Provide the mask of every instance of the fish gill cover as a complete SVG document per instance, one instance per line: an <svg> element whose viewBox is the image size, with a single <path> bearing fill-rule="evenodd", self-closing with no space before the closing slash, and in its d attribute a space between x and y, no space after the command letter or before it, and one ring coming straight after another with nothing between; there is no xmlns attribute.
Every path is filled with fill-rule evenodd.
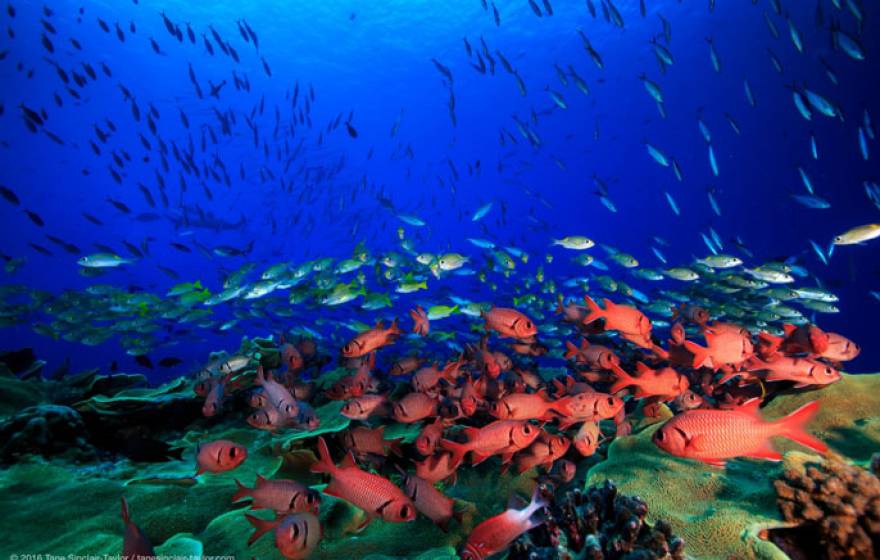
<svg viewBox="0 0 880 560"><path fill-rule="evenodd" d="M47 433L86 447L74 459L158 460L171 448L198 446L199 470L229 470L278 448L323 451L315 436L349 428L376 413L389 432L426 419L427 442L404 437L404 453L440 457L422 468L454 470L467 454L477 463L496 453L525 471L543 464L555 484L564 479L550 466L564 455L605 457L612 445L637 437L670 454L718 466L735 457L781 458L766 439L780 434L821 452L828 446L804 430L819 406L804 401L771 424L762 420L748 396L763 404L841 382L855 384L838 370L876 371L880 213L878 28L871 6L860 0L655 1L454 0L449 2L227 2L205 6L190 2L4 2L0 20L0 259L0 344L6 373L25 384L10 384L3 434L23 433L2 450L6 463L34 453L54 457L61 447ZM380 461L375 479L338 467L338 444L317 464L333 481L325 491L389 521L404 521L416 514L383 477L398 474ZM510 541L470 543L458 552L475 557L502 551L520 534L548 521L537 493L525 517L498 518ZM510 450L482 443L492 418L517 422L504 436L523 440ZM345 490L361 484L389 490L381 511ZM162 439L146 434L153 409L175 411ZM247 424L283 441L212 437ZM288 516L270 530L308 533L316 518ZM644 419L667 418L670 409L680 412L649 437ZM295 551L278 546L288 558L321 548L306 537ZM706 434L728 429L742 435L733 447ZM179 387L192 383L204 401L194 408ZM133 431L137 441L119 450L112 435ZM608 411L583 395L594 389L608 398ZM553 421L550 432L524 421ZM168 534L207 532L204 525ZM450 423L469 426L458 437Z"/></svg>

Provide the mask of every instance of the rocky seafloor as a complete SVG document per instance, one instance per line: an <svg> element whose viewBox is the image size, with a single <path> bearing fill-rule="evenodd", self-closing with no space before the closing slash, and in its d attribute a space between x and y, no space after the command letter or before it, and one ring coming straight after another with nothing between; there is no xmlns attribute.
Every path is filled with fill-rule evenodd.
<svg viewBox="0 0 880 560"><path fill-rule="evenodd" d="M43 375L33 356L0 355L0 537L0 557L35 555L119 555L124 540L119 498L126 497L133 518L161 555L281 558L269 537L246 546L252 528L243 515L247 507L230 502L237 479L250 486L258 476L296 479L320 489L321 478L309 472L317 435L331 436L349 427L338 400L316 408L322 424L316 431L262 432L232 418L204 419L190 380L182 378L151 388L142 375L88 373ZM651 442L656 420L642 419L630 435L619 437L579 464L577 478L557 491L550 523L521 537L507 554L513 558L876 558L880 496L870 494L880 483L870 471L872 455L880 449L880 375L848 375L819 393L779 394L762 411L767 419L779 418L818 396L823 403L809 430L829 444L832 452L827 458L802 453L797 445L780 440L775 443L786 455L782 463L742 459L721 469L666 455ZM344 502L324 495L320 513L325 536L312 558L456 558L456 550L477 523L503 510L509 494L528 494L534 485L535 471L499 474L498 464L490 460L476 468L461 469L456 484L442 487L456 501L463 518L446 533L424 518L403 525L375 521L356 534L363 513ZM248 447L248 459L235 471L194 478L193 448L198 440L231 439ZM412 442L421 430L419 424L388 426L385 437ZM332 372L320 381L332 384ZM822 520L837 515L833 524ZM852 522L854 516L871 522Z"/></svg>

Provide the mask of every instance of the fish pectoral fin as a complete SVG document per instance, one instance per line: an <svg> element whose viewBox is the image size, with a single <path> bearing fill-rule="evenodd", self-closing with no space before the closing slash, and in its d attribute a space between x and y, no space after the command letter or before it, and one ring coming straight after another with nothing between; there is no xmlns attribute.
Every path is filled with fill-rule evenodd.
<svg viewBox="0 0 880 560"><path fill-rule="evenodd" d="M479 464L489 458L492 454L481 454L476 452L472 452L472 465L475 466Z"/></svg>
<svg viewBox="0 0 880 560"><path fill-rule="evenodd" d="M706 438L699 435L695 435L686 440L686 447L687 449L699 452L704 450L706 442Z"/></svg>
<svg viewBox="0 0 880 560"><path fill-rule="evenodd" d="M364 520L355 528L355 532L360 532L368 526L374 518L374 516L370 514L366 514L366 516Z"/></svg>
<svg viewBox="0 0 880 560"><path fill-rule="evenodd" d="M713 467L720 468L724 468L726 464L725 460L717 459L700 459L700 461Z"/></svg>
<svg viewBox="0 0 880 560"><path fill-rule="evenodd" d="M782 455L772 447L769 441L759 449L744 456L757 459L764 459L777 462L783 459Z"/></svg>
<svg viewBox="0 0 880 560"><path fill-rule="evenodd" d="M345 500L346 498L342 496L342 494L336 483L335 478L324 488L323 493L331 496Z"/></svg>

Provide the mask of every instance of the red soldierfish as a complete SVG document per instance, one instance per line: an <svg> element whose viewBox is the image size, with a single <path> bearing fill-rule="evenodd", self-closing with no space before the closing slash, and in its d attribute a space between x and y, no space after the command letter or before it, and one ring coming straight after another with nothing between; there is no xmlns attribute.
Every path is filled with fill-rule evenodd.
<svg viewBox="0 0 880 560"><path fill-rule="evenodd" d="M707 343L706 349L690 341L684 341L684 346L693 356L692 368L696 369L703 367L709 367L716 371L727 365L737 367L754 354L754 349L749 331L737 325L716 322L711 327L707 326L702 329Z"/></svg>
<svg viewBox="0 0 880 560"><path fill-rule="evenodd" d="M623 400L609 394L592 391L586 391L573 396L568 403L568 414L559 418L559 427L563 430L574 424L584 421L598 422L600 420L613 418L623 411L624 404Z"/></svg>
<svg viewBox="0 0 880 560"><path fill-rule="evenodd" d="M293 344L284 342L282 337L282 344L280 349L281 359L281 363L287 366L288 371L293 372L297 371L302 368L304 364L304 360L301 353L299 351Z"/></svg>
<svg viewBox="0 0 880 560"><path fill-rule="evenodd" d="M584 456L592 456L596 451L601 441L602 434L598 423L594 422L584 422L576 434L573 439L573 443L578 452Z"/></svg>
<svg viewBox="0 0 880 560"><path fill-rule="evenodd" d="M529 446L536 438L540 432L538 428L523 421L507 420L497 420L486 425L481 428L465 427L463 431L467 438L466 443L458 443L444 439L440 442L441 447L453 453L453 463L459 463L467 452L472 451L472 464L476 465L495 454L505 454L508 458L514 453Z"/></svg>
<svg viewBox="0 0 880 560"><path fill-rule="evenodd" d="M488 311L481 311L481 315L485 320L485 330L495 330L503 338L513 338L521 340L532 339L537 333L537 327L529 318L522 313L514 309L508 308L493 307Z"/></svg>
<svg viewBox="0 0 880 560"><path fill-rule="evenodd" d="M695 305L682 304L681 306L673 309L673 314L671 319L674 321L679 318L684 318L696 324L703 325L707 323L710 319L710 313L705 309Z"/></svg>
<svg viewBox="0 0 880 560"><path fill-rule="evenodd" d="M438 401L424 393L416 392L406 394L400 401L393 404L392 410L395 420L402 423L412 423L417 422L431 416L437 416L437 407Z"/></svg>
<svg viewBox="0 0 880 560"><path fill-rule="evenodd" d="M571 397L565 397L556 401L548 401L545 392L542 390L537 393L516 393L507 395L492 404L489 411L492 416L502 420L526 420L544 418L551 410L564 415L568 413L567 404Z"/></svg>
<svg viewBox="0 0 880 560"><path fill-rule="evenodd" d="M400 444L401 439L385 440L384 435L385 426L381 426L377 428L369 428L365 426L358 426L342 434L342 442L346 450L353 452L358 457L363 457L369 454L385 457L390 452L399 456L401 455Z"/></svg>
<svg viewBox="0 0 880 560"><path fill-rule="evenodd" d="M576 363L586 365L592 368L607 370L620 363L618 356L610 349L604 346L598 345L591 345L586 339L582 339L581 346L577 347L572 343L566 340L566 346L567 350L564 356L567 359L574 359Z"/></svg>
<svg viewBox="0 0 880 560"><path fill-rule="evenodd" d="M384 346L394 343L402 333L397 324L396 318L386 330L380 320L374 328L363 332L359 334L343 346L342 351L342 355L347 358L356 358L364 356Z"/></svg>
<svg viewBox="0 0 880 560"><path fill-rule="evenodd" d="M237 478L235 482L238 489L231 499L233 503L246 499L252 499L251 508L255 510L260 509L268 509L283 514L288 514L309 511L317 513L321 501L319 493L293 480L281 479L268 480L258 474L254 488L245 487Z"/></svg>
<svg viewBox="0 0 880 560"><path fill-rule="evenodd" d="M792 357L776 355L772 360L762 361L756 357L751 358L747 363L748 371L766 371L765 381L793 381L798 388L816 385L825 385L841 380L841 373L831 366L813 359Z"/></svg>
<svg viewBox="0 0 880 560"><path fill-rule="evenodd" d="M554 313L562 315L562 320L569 323L581 324L588 311L585 307L579 306L573 303L564 304L563 296L559 293L557 307Z"/></svg>
<svg viewBox="0 0 880 560"><path fill-rule="evenodd" d="M760 399L752 399L739 408L733 410L701 409L686 411L675 416L654 433L653 440L656 445L672 455L699 460L717 466L723 466L726 460L739 457L762 458L777 462L783 457L772 447L771 438L779 436L787 438L821 453L826 453L827 447L823 442L806 432L805 426L818 410L819 401L810 402L787 416L775 421L765 421L759 414Z"/></svg>
<svg viewBox="0 0 880 560"><path fill-rule="evenodd" d="M634 307L612 303L609 299L604 299L605 309L600 308L597 303L588 296L583 296L589 311L582 324L588 325L599 319L604 319L604 330L616 330L626 339L643 348L652 348L651 335L652 325L648 317Z"/></svg>
<svg viewBox="0 0 880 560"><path fill-rule="evenodd" d="M264 520L249 514L244 515L255 529L248 541L249 546L267 532L274 530L276 548L288 560L303 560L309 557L316 548L322 537L322 530L319 519L312 513L303 512L278 518L272 520Z"/></svg>
<svg viewBox="0 0 880 560"><path fill-rule="evenodd" d="M288 418L295 418L298 413L298 407L297 402L293 396L287 388L273 379L271 375L266 376L262 367L258 365L256 373L256 384L262 388L270 403L274 407L284 416Z"/></svg>
<svg viewBox="0 0 880 560"><path fill-rule="evenodd" d="M416 450L424 456L429 456L434 454L437 444L442 437L444 427L440 418L437 418L433 423L425 425L420 434L415 441Z"/></svg>
<svg viewBox="0 0 880 560"><path fill-rule="evenodd" d="M412 332L424 337L429 333L430 327L429 319L422 306L418 306L409 312L413 320L413 325Z"/></svg>
<svg viewBox="0 0 880 560"><path fill-rule="evenodd" d="M851 360L858 356L860 352L860 347L852 341L845 337L836 333L828 333L829 340L829 344L827 349L818 356L834 362L842 362Z"/></svg>
<svg viewBox="0 0 880 560"><path fill-rule="evenodd" d="M609 389L610 393L615 393L627 387L635 386L635 398L659 397L666 402L676 398L689 388L689 379L669 366L655 370L638 361L637 365L638 377L631 376L619 366L614 366L613 370L619 379Z"/></svg>
<svg viewBox="0 0 880 560"><path fill-rule="evenodd" d="M206 443L197 445L196 455L197 471L195 477L205 472L218 473L235 469L247 458L247 448L228 440L216 440Z"/></svg>
<svg viewBox="0 0 880 560"><path fill-rule="evenodd" d="M510 508L502 513L488 519L476 526L470 534L460 552L461 560L482 560L507 549L512 542L522 534L542 524L545 520L537 514L547 503L540 497L539 488L536 489L531 502L523 509Z"/></svg>
<svg viewBox="0 0 880 560"><path fill-rule="evenodd" d="M354 420L365 420L372 416L380 416L387 413L388 404L386 396L382 395L364 395L347 402L342 408L340 413L347 418Z"/></svg>
<svg viewBox="0 0 880 560"><path fill-rule="evenodd" d="M212 383L211 388L207 394L202 408L202 412L205 417L213 417L221 410L223 402L225 385L229 382L231 374L227 374L225 378L221 380L216 380Z"/></svg>
<svg viewBox="0 0 880 560"><path fill-rule="evenodd" d="M451 518L455 517L460 521L460 515L454 511L454 500L448 497L434 487L433 484L415 475L403 472L403 489L406 495L410 497L418 511L427 517L445 532L448 532L448 525Z"/></svg>
<svg viewBox="0 0 880 560"><path fill-rule="evenodd" d="M125 525L122 556L123 559L131 559L149 557L155 557L156 554L149 540L135 523L131 520L126 499L122 496L121 501L121 509L122 519Z"/></svg>
<svg viewBox="0 0 880 560"><path fill-rule="evenodd" d="M538 439L525 451L517 455L516 461L518 473L522 473L541 464L548 472L552 467L553 463L564 456L567 452L571 444L571 440L564 436L558 435L552 435L542 430Z"/></svg>
<svg viewBox="0 0 880 560"><path fill-rule="evenodd" d="M460 460L455 462L452 452L440 451L420 462L414 462L417 476L432 483L440 482L450 477L455 475L456 470L460 464Z"/></svg>
<svg viewBox="0 0 880 560"><path fill-rule="evenodd" d="M365 511L367 517L361 527L366 526L376 515L389 522L403 522L412 521L415 517L416 511L413 503L399 488L386 478L360 469L356 464L352 454L348 453L339 466L334 464L326 443L323 437L318 437L319 460L311 468L312 472L328 473L331 477L329 485L324 489L324 493L347 501Z"/></svg>

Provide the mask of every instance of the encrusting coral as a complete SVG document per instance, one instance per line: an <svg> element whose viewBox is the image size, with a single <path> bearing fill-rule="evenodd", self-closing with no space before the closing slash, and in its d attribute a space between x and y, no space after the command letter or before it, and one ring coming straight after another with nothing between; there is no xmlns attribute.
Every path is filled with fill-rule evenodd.
<svg viewBox="0 0 880 560"><path fill-rule="evenodd" d="M788 468L782 478L774 482L778 498L778 504L785 521L797 525L788 532L789 538L785 540L784 548L792 547L799 550L787 550L790 555L799 556L808 553L814 558L818 552L824 558L831 560L844 559L875 559L880 553L880 479L873 473L832 456L823 461L805 463L803 469Z"/></svg>

